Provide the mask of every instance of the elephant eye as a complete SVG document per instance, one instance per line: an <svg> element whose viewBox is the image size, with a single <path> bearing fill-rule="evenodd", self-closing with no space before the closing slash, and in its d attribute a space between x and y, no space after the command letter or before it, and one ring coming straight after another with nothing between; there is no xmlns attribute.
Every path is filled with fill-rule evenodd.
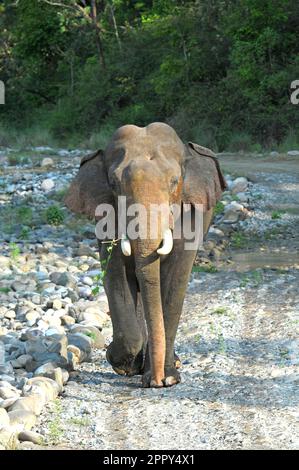
<svg viewBox="0 0 299 470"><path fill-rule="evenodd" d="M176 187L178 185L179 179L178 177L173 177L171 180L170 184L172 189Z"/></svg>

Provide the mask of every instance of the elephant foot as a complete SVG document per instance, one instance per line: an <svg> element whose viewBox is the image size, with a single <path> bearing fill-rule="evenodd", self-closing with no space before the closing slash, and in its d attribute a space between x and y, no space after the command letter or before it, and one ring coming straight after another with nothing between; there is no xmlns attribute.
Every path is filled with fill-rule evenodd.
<svg viewBox="0 0 299 470"><path fill-rule="evenodd" d="M175 367L165 368L165 375L163 379L158 381L153 379L152 380L151 372L149 371L145 372L142 377L142 386L145 388L155 388L170 387L176 384L181 382L181 378L179 373Z"/></svg>
<svg viewBox="0 0 299 470"><path fill-rule="evenodd" d="M179 369L181 366L181 361L179 357L175 352L174 354L174 365L176 369Z"/></svg>
<svg viewBox="0 0 299 470"><path fill-rule="evenodd" d="M140 375L143 370L143 364L144 360L143 355L143 349L136 356L130 355L124 355L119 358L114 356L112 347L108 347L106 354L106 358L111 365L114 371L119 375L125 375L129 376Z"/></svg>

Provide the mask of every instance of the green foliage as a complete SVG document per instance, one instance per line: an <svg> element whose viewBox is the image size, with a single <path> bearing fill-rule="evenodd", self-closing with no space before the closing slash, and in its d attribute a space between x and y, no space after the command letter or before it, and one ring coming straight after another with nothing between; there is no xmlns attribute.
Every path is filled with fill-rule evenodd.
<svg viewBox="0 0 299 470"><path fill-rule="evenodd" d="M94 276L94 280L97 285L92 289L92 293L94 296L98 294L100 290L100 287L102 287L104 283L105 278L107 274L107 271L111 257L112 257L113 249L116 245L117 244L117 240L111 240L107 245L107 256L106 258L101 260L101 268L102 268L98 275Z"/></svg>
<svg viewBox="0 0 299 470"><path fill-rule="evenodd" d="M225 205L224 207L224 204L220 201L219 200L216 204L216 206L214 208L214 215L218 215L223 213Z"/></svg>
<svg viewBox="0 0 299 470"><path fill-rule="evenodd" d="M17 209L17 221L25 225L29 225L31 224L33 215L31 207L26 206L22 206Z"/></svg>
<svg viewBox="0 0 299 470"><path fill-rule="evenodd" d="M92 25L88 3L72 0L65 2L58 0L51 5L43 0L23 0L19 2L1 2L0 31L0 76L6 85L6 107L0 107L0 144L41 145L57 140L62 143L88 144L92 147L104 147L116 126L131 123L142 126L152 121L162 120L171 124L185 140L193 140L217 150L260 151L262 146L283 151L295 148L299 144L298 108L290 103L289 90L291 82L299 76L299 64L296 28L299 21L299 3L294 0L261 1L257 0L187 0L161 0L130 2L125 0L103 1L96 0L98 31Z"/></svg>
<svg viewBox="0 0 299 470"><path fill-rule="evenodd" d="M46 222L51 225L59 225L63 223L64 219L64 213L62 209L58 206L56 205L52 205L46 210L45 215Z"/></svg>
<svg viewBox="0 0 299 470"><path fill-rule="evenodd" d="M9 244L10 250L10 256L12 260L16 262L18 259L20 255L20 249L18 245L15 243L13 242Z"/></svg>

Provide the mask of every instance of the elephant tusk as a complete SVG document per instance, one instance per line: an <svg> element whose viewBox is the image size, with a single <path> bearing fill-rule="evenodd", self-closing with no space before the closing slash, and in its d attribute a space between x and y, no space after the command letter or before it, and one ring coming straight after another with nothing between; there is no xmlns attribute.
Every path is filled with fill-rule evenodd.
<svg viewBox="0 0 299 470"><path fill-rule="evenodd" d="M121 247L122 253L126 256L130 256L131 254L131 245L129 240L123 235L121 239Z"/></svg>
<svg viewBox="0 0 299 470"><path fill-rule="evenodd" d="M173 238L172 233L170 229L166 229L163 235L163 243L162 247L157 250L157 253L161 255L166 255L170 253L173 247Z"/></svg>

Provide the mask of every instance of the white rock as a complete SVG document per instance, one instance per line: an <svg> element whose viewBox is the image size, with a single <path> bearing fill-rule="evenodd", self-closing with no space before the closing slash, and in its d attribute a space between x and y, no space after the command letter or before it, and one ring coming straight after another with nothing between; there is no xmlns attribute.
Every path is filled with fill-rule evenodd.
<svg viewBox="0 0 299 470"><path fill-rule="evenodd" d="M94 282L92 278L88 276L84 276L82 280L83 284L90 286L93 286Z"/></svg>
<svg viewBox="0 0 299 470"><path fill-rule="evenodd" d="M238 198L240 202L247 202L249 198L247 194L244 192L239 192L241 193L237 193L236 195Z"/></svg>
<svg viewBox="0 0 299 470"><path fill-rule="evenodd" d="M53 166L54 164L54 163L53 159L49 157L45 157L45 159L44 157L41 163L41 167Z"/></svg>
<svg viewBox="0 0 299 470"><path fill-rule="evenodd" d="M4 408L0 408L0 428L9 426L10 422L8 413L7 412Z"/></svg>
<svg viewBox="0 0 299 470"><path fill-rule="evenodd" d="M237 193L246 191L246 190L248 186L248 180L244 177L240 177L235 179L230 187L230 189L233 194L237 194Z"/></svg>
<svg viewBox="0 0 299 470"><path fill-rule="evenodd" d="M299 156L299 151L297 150L290 150L292 151L288 151L287 154L289 156Z"/></svg>
<svg viewBox="0 0 299 470"><path fill-rule="evenodd" d="M225 207L224 212L227 213L229 211L242 211L244 208L245 207L241 204L235 201L232 202L226 206Z"/></svg>
<svg viewBox="0 0 299 470"><path fill-rule="evenodd" d="M52 179L48 178L43 181L41 185L41 189L45 192L51 191L55 186L55 182Z"/></svg>

